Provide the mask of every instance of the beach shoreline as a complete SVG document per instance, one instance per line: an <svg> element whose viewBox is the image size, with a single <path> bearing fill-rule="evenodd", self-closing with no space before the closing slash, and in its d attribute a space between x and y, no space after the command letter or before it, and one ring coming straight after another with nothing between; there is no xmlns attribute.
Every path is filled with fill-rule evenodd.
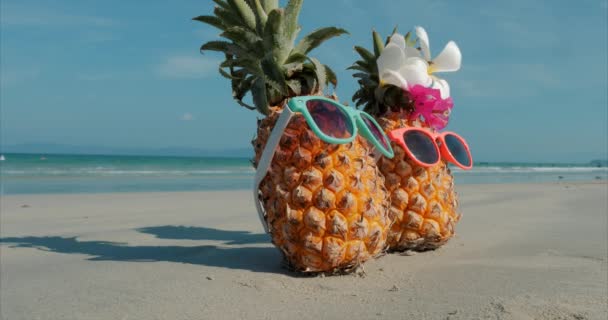
<svg viewBox="0 0 608 320"><path fill-rule="evenodd" d="M439 250L406 255L390 254L364 264L365 276L303 277L289 272L281 266L281 255L264 233L253 208L253 199L250 190L214 191L2 195L0 201L0 316L4 319L308 319L316 318L331 319L475 319L602 319L608 315L608 252L608 185L605 181L544 183L456 185L464 217L456 227L456 237Z"/></svg>

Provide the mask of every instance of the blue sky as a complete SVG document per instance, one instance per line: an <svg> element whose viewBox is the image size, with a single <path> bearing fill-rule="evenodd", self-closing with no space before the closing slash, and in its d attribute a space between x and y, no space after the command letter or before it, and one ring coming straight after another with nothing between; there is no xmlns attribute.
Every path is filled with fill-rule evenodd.
<svg viewBox="0 0 608 320"><path fill-rule="evenodd" d="M43 143L130 148L188 147L210 149L247 148L255 130L257 113L240 107L232 100L228 81L218 75L217 66L220 56L213 54L199 55L198 48L203 42L217 38L217 32L210 27L190 20L193 16L211 13L213 5L210 0L182 1L53 1L1 0L0 68L1 72L0 113L0 142L4 145ZM458 132L468 140L478 161L583 161L608 157L608 105L607 0L563 1L403 1L305 0L300 22L304 35L318 27L334 25L348 29L351 35L332 40L311 54L337 71L340 83L336 91L340 98L349 101L357 85L347 68L357 57L352 46L361 45L370 48L372 27L386 36L396 24L403 34L416 25L424 26L429 34L432 52L437 55L448 40L455 40L463 53L463 65L461 71L442 75L449 81L455 105L448 129Z"/></svg>

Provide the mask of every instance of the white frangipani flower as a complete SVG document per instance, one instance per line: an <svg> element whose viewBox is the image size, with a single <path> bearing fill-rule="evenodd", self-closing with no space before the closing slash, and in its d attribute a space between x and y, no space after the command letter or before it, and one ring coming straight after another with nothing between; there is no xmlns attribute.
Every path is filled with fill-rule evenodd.
<svg viewBox="0 0 608 320"><path fill-rule="evenodd" d="M447 81L436 76L432 73L439 72L451 72L459 70L461 63L461 53L457 45L451 40L442 51L435 59L431 59L429 40L426 31L421 27L416 27L415 30L420 46L420 51L406 45L404 36L400 34L394 34L378 59L377 63L381 85L384 84L391 84L407 90L409 86L420 85L427 87L431 87L440 90L443 99L450 97L450 90Z"/></svg>

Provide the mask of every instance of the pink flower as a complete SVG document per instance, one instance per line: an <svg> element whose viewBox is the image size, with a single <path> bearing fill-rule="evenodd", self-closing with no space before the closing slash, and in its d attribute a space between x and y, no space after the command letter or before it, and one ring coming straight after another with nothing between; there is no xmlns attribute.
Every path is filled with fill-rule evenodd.
<svg viewBox="0 0 608 320"><path fill-rule="evenodd" d="M430 127L436 130L440 130L446 127L448 123L451 110L453 107L453 101L451 97L444 99L441 98L441 93L439 89L429 88L419 85L415 85L409 88L409 92L415 106L414 111L410 116L410 120L421 119Z"/></svg>

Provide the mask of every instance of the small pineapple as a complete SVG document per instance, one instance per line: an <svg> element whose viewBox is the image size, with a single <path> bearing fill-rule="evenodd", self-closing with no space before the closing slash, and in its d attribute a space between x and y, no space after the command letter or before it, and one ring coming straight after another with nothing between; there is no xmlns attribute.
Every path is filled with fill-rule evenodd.
<svg viewBox="0 0 608 320"><path fill-rule="evenodd" d="M442 161L437 165L430 167L419 166L410 159L400 145L391 142L396 156L392 159L381 157L378 162L381 171L385 178L386 187L391 195L390 217L394 222L389 233L387 242L391 251L418 250L428 250L437 248L447 242L454 234L454 228L461 216L458 207L458 198L454 188L454 179L446 163ZM386 132L396 129L410 126L427 127L426 123L410 117L414 109L414 105L406 91L394 85L380 83L377 61L385 46L379 34L373 30L373 53L361 47L354 47L361 57L350 69L360 71L353 75L358 81L360 87L353 97L357 106L363 106L365 111L375 116ZM402 41L412 44L409 34Z"/></svg>
<svg viewBox="0 0 608 320"><path fill-rule="evenodd" d="M287 126L275 154L268 173L260 185L261 197L273 243L281 250L291 268L305 272L328 272L353 270L363 262L383 252L390 224L387 211L388 198L383 179L365 141L358 137L352 143L338 145L328 144L319 139L309 127L303 116L295 115ZM278 0L215 0L214 16L201 16L193 18L222 30L221 36L229 41L211 41L202 45L201 50L221 51L226 58L220 65L220 73L231 81L233 98L242 106L259 112L265 117L258 121L257 135L252 142L256 154L253 163L256 167L271 132L288 99L295 96L322 95L327 84L338 85L334 71L307 54L326 40L347 33L343 29L332 27L318 29L294 44L299 31L298 18L303 0L290 0L284 8L278 8ZM253 99L253 107L242 100L249 91Z"/></svg>

